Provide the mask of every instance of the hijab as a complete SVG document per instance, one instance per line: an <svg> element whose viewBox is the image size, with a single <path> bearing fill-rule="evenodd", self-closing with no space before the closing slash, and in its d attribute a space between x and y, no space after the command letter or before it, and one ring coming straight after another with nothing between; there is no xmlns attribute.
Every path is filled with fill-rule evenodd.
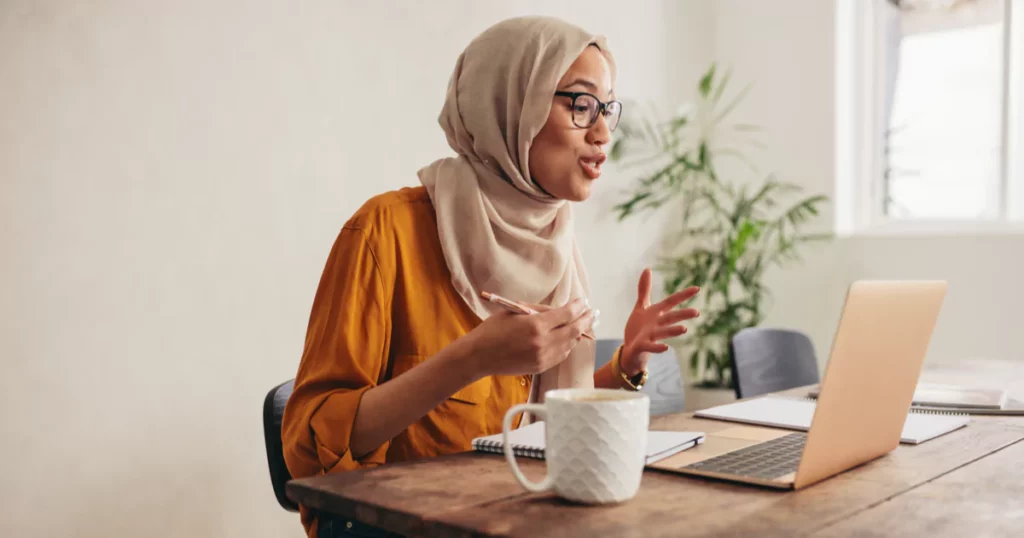
<svg viewBox="0 0 1024 538"><path fill-rule="evenodd" d="M436 213L439 239L455 290L476 315L483 320L501 308L481 297L481 292L491 292L516 301L559 307L574 299L589 297L589 284L574 232L571 204L546 194L529 174L529 151L534 138L546 123L558 82L588 45L596 45L606 56L614 77L614 63L604 38L552 17L522 17L499 22L475 38L458 58L448 86L439 122L456 157L440 159L419 170L418 176L429 194ZM557 388L593 388L594 344L583 339L563 362L533 379L530 401L542 401L545 391Z"/></svg>

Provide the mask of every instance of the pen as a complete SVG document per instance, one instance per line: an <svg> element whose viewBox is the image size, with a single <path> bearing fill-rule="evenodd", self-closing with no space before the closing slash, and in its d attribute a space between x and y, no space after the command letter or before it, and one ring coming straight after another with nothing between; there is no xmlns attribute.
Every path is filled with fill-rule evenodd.
<svg viewBox="0 0 1024 538"><path fill-rule="evenodd" d="M497 304L512 312L521 314L530 315L540 313L536 310L528 307L522 304L492 293L486 292L482 292L481 295L484 299ZM583 332L582 336L591 340L595 340L594 336L586 332Z"/></svg>

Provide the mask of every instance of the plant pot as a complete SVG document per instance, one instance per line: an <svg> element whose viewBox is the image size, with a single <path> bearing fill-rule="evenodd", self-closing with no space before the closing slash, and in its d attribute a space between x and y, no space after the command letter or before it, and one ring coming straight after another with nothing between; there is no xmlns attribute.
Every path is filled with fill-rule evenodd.
<svg viewBox="0 0 1024 538"><path fill-rule="evenodd" d="M684 388L684 411L690 412L717 406L735 401L735 393L733 389L729 388L707 388L689 384Z"/></svg>
<svg viewBox="0 0 1024 538"><path fill-rule="evenodd" d="M684 387L684 411L690 412L728 403L736 400L734 390L730 387L711 387L701 386L696 383L693 374L690 369L688 350L683 346L673 346L679 366Z"/></svg>

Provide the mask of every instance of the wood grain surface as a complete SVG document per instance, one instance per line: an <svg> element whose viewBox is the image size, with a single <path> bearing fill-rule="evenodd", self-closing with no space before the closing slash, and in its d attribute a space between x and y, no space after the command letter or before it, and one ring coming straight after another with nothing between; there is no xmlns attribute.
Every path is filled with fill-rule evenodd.
<svg viewBox="0 0 1024 538"><path fill-rule="evenodd" d="M651 537L756 535L761 536L1002 536L1024 527L1024 496L1024 421L1024 417L975 416L969 426L917 446L901 445L892 453L801 491L785 492L652 470L646 471L637 498L613 506L582 506L566 502L551 494L528 494L515 482L502 455L466 453L290 482L287 494L301 504L411 536L500 536L517 537L594 536ZM1024 364L979 361L927 371L922 380L1008 387L1013 397L1024 397ZM651 429L711 431L732 426L726 423L693 418L687 413L652 418ZM537 480L546 472L542 461L520 459L525 474ZM790 394L805 394L807 389L794 389Z"/></svg>

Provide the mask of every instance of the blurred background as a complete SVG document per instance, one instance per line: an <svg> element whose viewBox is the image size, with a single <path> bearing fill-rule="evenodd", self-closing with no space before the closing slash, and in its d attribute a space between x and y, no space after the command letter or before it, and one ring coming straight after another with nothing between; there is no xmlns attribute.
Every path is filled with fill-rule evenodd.
<svg viewBox="0 0 1024 538"><path fill-rule="evenodd" d="M0 395L2 403L0 536L303 536L297 517L278 508L269 485L261 419L261 400L271 386L295 376L311 301L329 248L343 222L371 195L417 183L416 170L450 151L436 120L456 57L475 35L504 18L527 14L555 15L607 36L619 66L616 94L628 102L623 116L658 121L683 117L698 127L684 141L708 141L711 155L722 156L721 180L756 194L769 176L800 188L798 199L818 196L813 210L799 213L792 238L814 235L791 262L763 266L757 290L769 290L756 322L806 332L824 366L848 284L857 279L943 278L951 285L927 360L932 364L975 358L1024 360L1020 339L1024 247L1024 85L1024 2L1017 0L879 0L491 1L447 0L398 2L229 0L128 1L0 0ZM602 310L601 337L618 337L633 302L640 271L670 250L686 261L692 252L668 233L683 222L671 204L620 220L617 208L650 170L627 168L628 144L622 159L608 164L591 200L576 207L577 232L594 287L591 302ZM702 110L727 71L731 78L721 99L735 132L758 134L741 164L725 162L733 146ZM671 287L675 272L660 270L658 280ZM710 93L700 87L714 65ZM728 231L711 244L736 240Z"/></svg>

